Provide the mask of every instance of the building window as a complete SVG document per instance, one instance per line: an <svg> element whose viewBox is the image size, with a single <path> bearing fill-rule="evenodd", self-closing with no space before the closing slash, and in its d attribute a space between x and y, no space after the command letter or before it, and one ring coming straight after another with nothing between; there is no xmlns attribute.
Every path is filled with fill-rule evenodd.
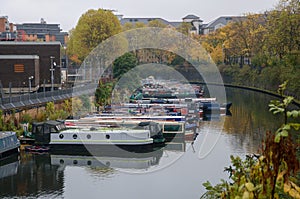
<svg viewBox="0 0 300 199"><path fill-rule="evenodd" d="M24 71L24 64L15 64L14 67L14 72L17 73L23 73Z"/></svg>

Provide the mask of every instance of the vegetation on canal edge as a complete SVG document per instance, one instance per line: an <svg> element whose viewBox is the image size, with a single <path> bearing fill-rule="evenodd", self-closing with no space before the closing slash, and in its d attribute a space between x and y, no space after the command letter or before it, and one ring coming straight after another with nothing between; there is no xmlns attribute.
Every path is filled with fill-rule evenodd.
<svg viewBox="0 0 300 199"><path fill-rule="evenodd" d="M300 110L289 110L289 106L293 100L293 97L288 96L278 100L274 100L269 103L270 111L274 114L281 114L284 119L283 125L274 133L268 132L259 152L259 155L247 155L244 160L240 157L235 157L231 156L231 165L225 169L229 174L230 182L223 180L218 184L213 187L209 181L202 184L207 190L203 198L245 199L258 198L300 198L299 160L296 153L299 152L299 138L300 122L289 122L294 120L300 118ZM287 82L279 86L278 93L283 96L283 93L286 88ZM293 139L290 133L291 129L298 131L297 137ZM296 142L292 141L297 140Z"/></svg>
<svg viewBox="0 0 300 199"><path fill-rule="evenodd" d="M286 93L300 98L300 80L299 76L300 72L300 50L299 46L300 40L300 28L299 24L300 18L300 4L299 0L280 0L275 9L261 14L248 14L244 20L230 23L214 32L200 38L201 43L218 66L225 82L237 85L251 86L269 90L275 90L279 84L287 79L290 80Z"/></svg>
<svg viewBox="0 0 300 199"><path fill-rule="evenodd" d="M22 123L29 123L29 132L31 129L31 122L39 122L47 120L55 120L59 119L63 120L71 116L75 116L81 113L82 111L89 112L91 108L91 104L88 96L83 95L83 96L78 97L66 100L62 103L60 108L55 108L54 102L48 102L45 106L45 111L40 111L36 114L31 114L26 111L21 113L19 113L19 117L16 117L16 111L12 110L10 114L4 115L2 110L0 110L0 131L12 131L16 132L18 136L22 135L23 131Z"/></svg>

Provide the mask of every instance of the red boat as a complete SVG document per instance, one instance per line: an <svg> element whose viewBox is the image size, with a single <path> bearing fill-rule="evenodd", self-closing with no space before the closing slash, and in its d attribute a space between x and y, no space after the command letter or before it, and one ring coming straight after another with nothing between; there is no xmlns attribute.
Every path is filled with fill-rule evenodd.
<svg viewBox="0 0 300 199"><path fill-rule="evenodd" d="M45 146L26 146L25 149L25 151L30 152L42 153L49 152L50 148Z"/></svg>

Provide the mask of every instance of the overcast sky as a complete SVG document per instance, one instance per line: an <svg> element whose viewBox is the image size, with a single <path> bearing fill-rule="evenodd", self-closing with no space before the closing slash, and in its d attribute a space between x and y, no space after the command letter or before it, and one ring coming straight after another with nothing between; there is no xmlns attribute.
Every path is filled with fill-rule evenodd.
<svg viewBox="0 0 300 199"><path fill-rule="evenodd" d="M257 13L274 8L278 1L279 0L194 0L125 0L0 0L0 16L8 16L11 23L39 22L41 18L45 19L47 23L59 23L64 31L68 31L72 28L76 26L79 17L89 9L95 9L99 8L112 9L116 10L126 17L161 17L167 20L174 21L181 21L182 18L188 14L194 14L200 17L205 22L203 23L209 22L222 15L242 15L246 13Z"/></svg>

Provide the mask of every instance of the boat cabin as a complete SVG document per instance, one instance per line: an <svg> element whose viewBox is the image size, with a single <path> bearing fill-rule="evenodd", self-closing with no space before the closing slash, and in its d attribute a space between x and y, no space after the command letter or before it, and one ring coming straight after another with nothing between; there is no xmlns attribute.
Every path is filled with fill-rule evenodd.
<svg viewBox="0 0 300 199"><path fill-rule="evenodd" d="M53 133L58 133L62 130L65 130L66 128L66 127L63 121L54 121L50 120L45 122L33 123L32 126L32 132L35 137L35 142L39 144L48 144L50 141L50 134Z"/></svg>

